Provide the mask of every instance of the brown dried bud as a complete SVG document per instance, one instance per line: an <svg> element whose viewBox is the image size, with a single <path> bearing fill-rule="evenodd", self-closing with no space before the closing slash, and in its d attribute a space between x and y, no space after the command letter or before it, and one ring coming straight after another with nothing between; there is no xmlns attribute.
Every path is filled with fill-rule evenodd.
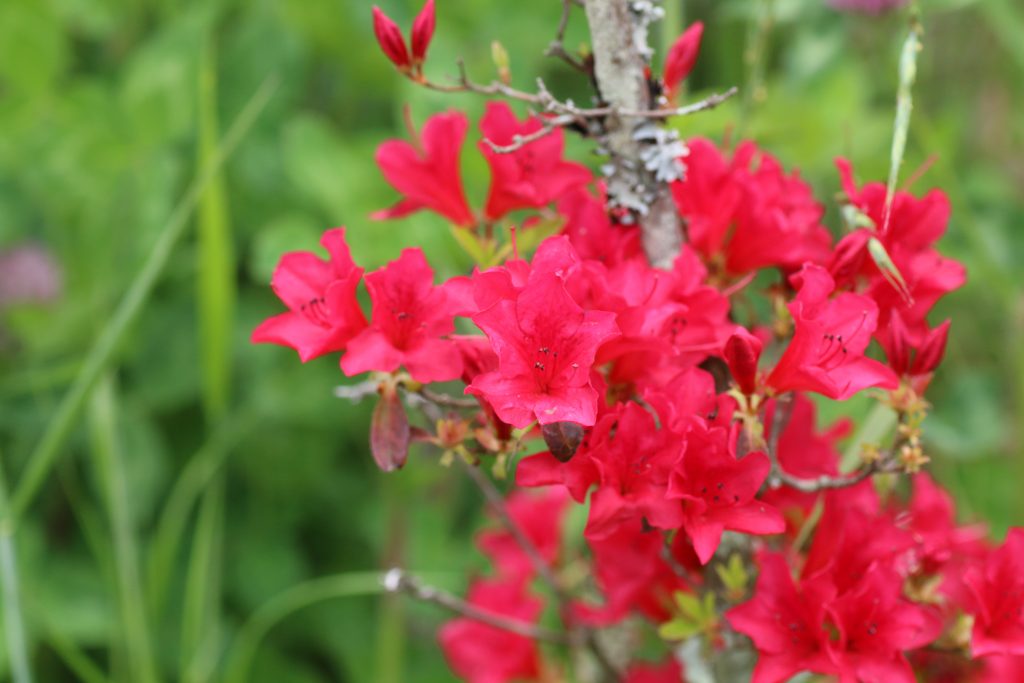
<svg viewBox="0 0 1024 683"><path fill-rule="evenodd" d="M370 430L370 441L371 451L378 466L385 473L401 468L406 462L411 436L410 425L396 385L393 381L385 381L379 386L380 398L373 412Z"/></svg>
<svg viewBox="0 0 1024 683"><path fill-rule="evenodd" d="M576 422L558 422L543 425L541 429L544 440L551 453L561 462L568 462L578 450L583 438L583 427Z"/></svg>

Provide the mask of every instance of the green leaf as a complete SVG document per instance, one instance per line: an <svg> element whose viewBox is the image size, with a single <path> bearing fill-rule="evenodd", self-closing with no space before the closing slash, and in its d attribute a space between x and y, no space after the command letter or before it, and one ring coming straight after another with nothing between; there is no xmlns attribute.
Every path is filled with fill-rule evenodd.
<svg viewBox="0 0 1024 683"><path fill-rule="evenodd" d="M716 573L727 590L727 598L734 602L740 600L746 592L749 580L749 576L742 558L739 553L734 553L730 556L727 564L715 564Z"/></svg>
<svg viewBox="0 0 1024 683"><path fill-rule="evenodd" d="M458 244L473 260L478 265L484 265L488 264L493 254L488 251L481 242L477 235L470 230L457 226L452 225L450 228L450 233Z"/></svg>

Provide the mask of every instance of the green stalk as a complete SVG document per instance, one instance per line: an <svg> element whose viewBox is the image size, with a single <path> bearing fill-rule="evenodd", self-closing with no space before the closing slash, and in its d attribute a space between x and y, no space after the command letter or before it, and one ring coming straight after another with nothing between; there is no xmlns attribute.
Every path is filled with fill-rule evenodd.
<svg viewBox="0 0 1024 683"><path fill-rule="evenodd" d="M92 394L89 413L93 460L104 497L112 534L115 558L115 572L122 632L129 678L132 683L156 683L159 679L143 597L138 560L138 553L120 443L117 434L117 402L115 385L110 375L105 375Z"/></svg>
<svg viewBox="0 0 1024 683"><path fill-rule="evenodd" d="M381 573L376 572L354 572L314 579L291 587L262 605L241 628L227 655L224 683L245 683L260 643L270 630L283 619L304 608L327 600L381 594L384 590Z"/></svg>
<svg viewBox="0 0 1024 683"><path fill-rule="evenodd" d="M30 667L26 634L21 606L16 554L13 541L13 528L7 516L8 508L7 487L0 459L0 580L2 584L4 629L12 679L14 683L32 683L33 680Z"/></svg>
<svg viewBox="0 0 1024 683"><path fill-rule="evenodd" d="M111 319L91 348L73 383L65 394L39 442L31 454L28 463L15 491L5 518L8 524L14 526L32 502L54 466L96 382L109 366L123 338L142 310L167 264L171 254L185 231L190 216L208 185L251 127L277 87L277 77L268 77L252 96L231 127L206 170L194 180L164 225L156 242Z"/></svg>

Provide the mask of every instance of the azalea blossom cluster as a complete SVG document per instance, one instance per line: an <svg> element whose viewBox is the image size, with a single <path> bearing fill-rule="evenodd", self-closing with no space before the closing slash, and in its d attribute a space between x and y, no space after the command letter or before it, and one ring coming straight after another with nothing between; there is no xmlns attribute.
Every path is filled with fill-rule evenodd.
<svg viewBox="0 0 1024 683"><path fill-rule="evenodd" d="M351 259L344 227L327 231L321 239L327 258L304 251L283 256L271 286L288 309L257 327L252 340L294 347L302 360L339 353L341 371L380 395L370 430L372 453L384 471L403 467L412 441L428 442L442 464L463 464L484 487L495 523L476 539L494 570L471 580L466 599L445 599L461 613L441 628L438 640L455 674L472 683L579 681L589 665L608 680L649 683L684 681L686 668L750 647L754 682L777 683L803 671L864 683L925 680L1006 681L1024 678L1024 531L1012 530L1003 545L992 545L978 526L958 526L950 497L921 469L928 461L920 435L929 381L942 359L950 323L928 320L935 302L964 283L964 268L935 250L949 220L950 206L942 191L890 193L882 182L857 183L851 163L838 159L842 225L827 229L824 208L801 177L750 141L727 148L706 139L686 140L683 177L669 186L687 238L669 270L652 267L641 245L640 229L609 209L602 182L584 165L565 159L563 132L538 115L519 118L505 101L491 101L478 125L491 185L480 202L467 199L460 170L470 120L455 110L430 116L414 140L388 140L377 151L376 164L401 198L373 218L396 219L423 210L443 216L478 266L441 282L419 248L409 247L381 269L367 273ZM819 426L816 406L866 393L895 421L892 433L879 442L855 442L850 421ZM376 10L376 31L385 53L403 74L418 80L434 25L432 1L415 23L409 50L394 22ZM700 27L685 32L656 86L674 97L698 53ZM565 531L574 511L586 519L577 537ZM413 407L430 419L408 418ZM507 483L502 495L491 477Z"/></svg>

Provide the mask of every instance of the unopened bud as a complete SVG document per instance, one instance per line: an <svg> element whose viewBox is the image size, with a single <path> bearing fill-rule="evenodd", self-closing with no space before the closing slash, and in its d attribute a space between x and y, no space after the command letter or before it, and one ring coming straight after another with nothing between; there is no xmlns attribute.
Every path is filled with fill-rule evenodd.
<svg viewBox="0 0 1024 683"><path fill-rule="evenodd" d="M499 41L496 40L491 43L491 52L492 58L498 73L499 80L506 85L511 82L510 61L509 55L506 49Z"/></svg>

